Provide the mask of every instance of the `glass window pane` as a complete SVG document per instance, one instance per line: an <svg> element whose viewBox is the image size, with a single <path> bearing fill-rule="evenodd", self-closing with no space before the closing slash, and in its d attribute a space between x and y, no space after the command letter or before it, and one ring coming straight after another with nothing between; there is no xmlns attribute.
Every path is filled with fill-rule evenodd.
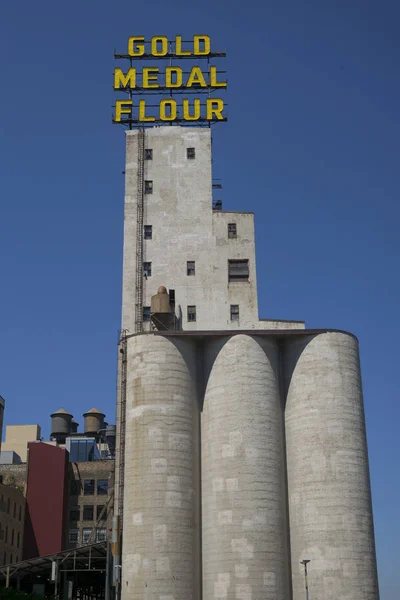
<svg viewBox="0 0 400 600"><path fill-rule="evenodd" d="M87 544L92 540L90 540L92 532L92 528L83 528L82 531L82 544ZM93 539L92 541L94 541Z"/></svg>
<svg viewBox="0 0 400 600"><path fill-rule="evenodd" d="M92 495L94 494L95 484L95 480L91 479L89 480L84 480L84 495Z"/></svg>
<svg viewBox="0 0 400 600"><path fill-rule="evenodd" d="M92 521L94 517L94 509L93 505L84 505L83 508L83 520L88 520Z"/></svg>
<svg viewBox="0 0 400 600"><path fill-rule="evenodd" d="M106 479L99 479L97 482L97 494L100 495L107 495L108 491L108 480Z"/></svg>
<svg viewBox="0 0 400 600"><path fill-rule="evenodd" d="M96 541L98 542L102 542L106 541L106 528L98 528L96 532Z"/></svg>

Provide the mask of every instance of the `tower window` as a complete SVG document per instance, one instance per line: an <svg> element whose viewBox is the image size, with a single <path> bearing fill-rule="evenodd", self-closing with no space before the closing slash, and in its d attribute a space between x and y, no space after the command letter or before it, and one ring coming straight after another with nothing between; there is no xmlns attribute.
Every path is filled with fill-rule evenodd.
<svg viewBox="0 0 400 600"><path fill-rule="evenodd" d="M151 275L151 271L152 263L150 262L144 262L143 265L143 273L145 277L150 277Z"/></svg>
<svg viewBox="0 0 400 600"><path fill-rule="evenodd" d="M231 282L239 281L240 282L249 281L249 263L248 259L241 259L239 260L233 259L228 261L228 281Z"/></svg>
<svg viewBox="0 0 400 600"><path fill-rule="evenodd" d="M194 276L195 274L195 261L187 261L187 275L190 276Z"/></svg>
<svg viewBox="0 0 400 600"><path fill-rule="evenodd" d="M231 321L238 321L239 319L239 305L231 305L230 308L230 317Z"/></svg>
<svg viewBox="0 0 400 600"><path fill-rule="evenodd" d="M144 228L144 239L152 239L152 225L145 225Z"/></svg>
<svg viewBox="0 0 400 600"><path fill-rule="evenodd" d="M188 322L196 322L196 306L188 306L187 309L187 318Z"/></svg>
<svg viewBox="0 0 400 600"><path fill-rule="evenodd" d="M79 529L75 528L71 528L73 529L69 529L69 543L78 543L79 541Z"/></svg>
<svg viewBox="0 0 400 600"><path fill-rule="evenodd" d="M71 521L79 521L80 519L80 506L78 505L79 506L74 506L70 508L69 515L70 522Z"/></svg>
<svg viewBox="0 0 400 600"><path fill-rule="evenodd" d="M84 495L92 495L94 494L95 486L95 481L91 479L85 479L84 482Z"/></svg>
<svg viewBox="0 0 400 600"><path fill-rule="evenodd" d="M84 505L83 508L83 520L86 521L92 521L94 518L94 509L93 505Z"/></svg>
<svg viewBox="0 0 400 600"><path fill-rule="evenodd" d="M187 158L190 159L195 159L195 148L187 148Z"/></svg>
<svg viewBox="0 0 400 600"><path fill-rule="evenodd" d="M149 306L144 306L143 309L143 321L145 322L149 322L150 320L151 311L151 307Z"/></svg>
<svg viewBox="0 0 400 600"><path fill-rule="evenodd" d="M145 180L145 194L152 194L153 192L153 181L151 180Z"/></svg>
<svg viewBox="0 0 400 600"><path fill-rule="evenodd" d="M153 158L153 150L151 149L145 149L145 160L152 160Z"/></svg>
<svg viewBox="0 0 400 600"><path fill-rule="evenodd" d="M237 238L237 227L236 223L229 223L228 226L228 237L229 239L233 239Z"/></svg>

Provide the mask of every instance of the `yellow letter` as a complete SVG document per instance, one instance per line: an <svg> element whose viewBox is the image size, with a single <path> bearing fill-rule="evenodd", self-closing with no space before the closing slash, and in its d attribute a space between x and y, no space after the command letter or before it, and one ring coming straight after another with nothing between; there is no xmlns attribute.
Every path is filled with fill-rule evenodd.
<svg viewBox="0 0 400 600"><path fill-rule="evenodd" d="M207 87L207 85L200 67L193 67L192 69L187 82L186 87L191 87L194 85L198 85L201 87Z"/></svg>
<svg viewBox="0 0 400 600"><path fill-rule="evenodd" d="M222 99L213 99L207 98L207 114L206 118L208 121L217 120L223 120L224 118L222 114L224 107L224 103ZM214 114L215 114L216 119L212 119ZM216 105L215 107L214 109L214 105Z"/></svg>
<svg viewBox="0 0 400 600"><path fill-rule="evenodd" d="M125 76L123 72L120 68L114 68L114 90L120 89L120 87L125 88L129 87L130 89L134 89L136 86L136 68L130 68Z"/></svg>
<svg viewBox="0 0 400 600"><path fill-rule="evenodd" d="M160 120L163 121L172 121L176 119L177 113L177 108L176 101L174 100L162 100L160 103ZM166 111L167 106L169 109L169 116L167 116Z"/></svg>
<svg viewBox="0 0 400 600"><path fill-rule="evenodd" d="M194 115L190 115L189 107L190 109L189 99L184 99L183 102L183 116L184 120L189 121L196 121L201 118L200 117L201 113L201 108L200 99L196 98L195 100L194 98Z"/></svg>
<svg viewBox="0 0 400 600"><path fill-rule="evenodd" d="M178 88L182 86L182 68L178 67L166 67L166 87L169 88ZM175 83L172 79L174 74L176 76L176 80Z"/></svg>
<svg viewBox="0 0 400 600"><path fill-rule="evenodd" d="M157 81L158 73L159 69L157 68L143 68L143 87L149 89L154 89L159 87L159 83L149 83L152 81Z"/></svg>
<svg viewBox="0 0 400 600"><path fill-rule="evenodd" d="M125 114L129 114L131 117L132 109L132 100L116 100L115 113L115 122L121 122L121 115Z"/></svg>
<svg viewBox="0 0 400 600"><path fill-rule="evenodd" d="M211 65L210 70L210 86L213 87L227 87L227 82L218 82L217 79L217 67Z"/></svg>
<svg viewBox="0 0 400 600"><path fill-rule="evenodd" d="M191 54L191 52L182 50L182 36L176 36L176 55L179 56L190 56Z"/></svg>
<svg viewBox="0 0 400 600"><path fill-rule="evenodd" d="M207 36L195 35L194 38L194 55L208 55L210 52L211 45L210 38L211 37ZM200 43L204 44L203 50L200 49Z"/></svg>
<svg viewBox="0 0 400 600"><path fill-rule="evenodd" d="M146 112L145 100L140 100L139 103L139 121L144 122L150 122L155 121L155 117L150 116L146 116L145 112Z"/></svg>
<svg viewBox="0 0 400 600"><path fill-rule="evenodd" d="M164 56L167 54L168 50L168 41L167 37L163 36L155 36L157 37L152 37L151 44L151 52L153 56ZM159 51L157 46L160 41L161 45L161 49Z"/></svg>
<svg viewBox="0 0 400 600"><path fill-rule="evenodd" d="M145 38L142 36L133 36L135 37L130 37L128 40L128 52L129 56L142 56L145 52L145 50L144 43L135 43L138 42L144 42Z"/></svg>

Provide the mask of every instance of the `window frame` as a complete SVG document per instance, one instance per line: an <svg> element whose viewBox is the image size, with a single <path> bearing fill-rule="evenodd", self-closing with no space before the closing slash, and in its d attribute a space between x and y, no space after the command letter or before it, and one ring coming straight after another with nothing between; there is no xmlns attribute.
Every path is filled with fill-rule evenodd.
<svg viewBox="0 0 400 600"><path fill-rule="evenodd" d="M89 543L93 529L93 527L83 527L82 530L82 545L86 545Z"/></svg>
<svg viewBox="0 0 400 600"><path fill-rule="evenodd" d="M196 151L195 147L187 147L186 152L186 156L188 160L194 160L196 157Z"/></svg>
<svg viewBox="0 0 400 600"><path fill-rule="evenodd" d="M228 283L234 283L238 282L241 283L250 281L250 276L249 259L228 259ZM243 275L239 275L232 273L231 267L235 265L239 265L243 263L243 269L245 264L247 268L247 274Z"/></svg>
<svg viewBox="0 0 400 600"><path fill-rule="evenodd" d="M84 479L83 490L83 495L86 496L91 496L95 494L96 479ZM87 491L86 481L87 482L91 482L94 484L88 488L93 490L91 491Z"/></svg>
<svg viewBox="0 0 400 600"><path fill-rule="evenodd" d="M149 306L143 306L143 314L142 316L143 322L150 322L151 320L151 307Z"/></svg>
<svg viewBox="0 0 400 600"><path fill-rule="evenodd" d="M143 262L143 276L147 277L151 277L152 275L152 262L150 261L147 261Z"/></svg>
<svg viewBox="0 0 400 600"><path fill-rule="evenodd" d="M80 508L80 504L72 506L69 509L69 521L80 521L80 512L81 514ZM78 518L75 518L72 516L73 514L78 515Z"/></svg>
<svg viewBox="0 0 400 600"><path fill-rule="evenodd" d="M196 305L188 305L187 308L187 321L188 323L197 322L197 312Z"/></svg>
<svg viewBox="0 0 400 600"><path fill-rule="evenodd" d="M69 528L68 533L68 542L72 544L79 544L80 536L80 532L79 528ZM74 537L76 534L76 539L73 539L73 535Z"/></svg>
<svg viewBox="0 0 400 600"><path fill-rule="evenodd" d="M195 276L196 274L195 261L187 261L187 276Z"/></svg>
<svg viewBox="0 0 400 600"><path fill-rule="evenodd" d="M144 185L144 193L147 194L153 194L153 180L145 180Z"/></svg>
<svg viewBox="0 0 400 600"><path fill-rule="evenodd" d="M237 223L228 223L227 225L228 239L237 239Z"/></svg>
<svg viewBox="0 0 400 600"><path fill-rule="evenodd" d="M239 321L240 315L240 310L239 305L235 305L230 305L230 318L231 322L238 321Z"/></svg>
<svg viewBox="0 0 400 600"><path fill-rule="evenodd" d="M96 521L99 521L102 510L106 507L106 504L102 504L104 505L97 505L96 508ZM101 521L106 521L107 519L107 509L106 509L102 518Z"/></svg>
<svg viewBox="0 0 400 600"><path fill-rule="evenodd" d="M152 238L152 225L144 225L144 231L143 235L145 240L151 240Z"/></svg>
<svg viewBox="0 0 400 600"><path fill-rule="evenodd" d="M145 160L153 160L153 149L151 148L145 148L144 152L144 156Z"/></svg>
<svg viewBox="0 0 400 600"><path fill-rule="evenodd" d="M90 504L84 504L83 506L82 517L82 521L93 521L94 519L94 505ZM89 518L87 514L87 513L89 512Z"/></svg>
<svg viewBox="0 0 400 600"><path fill-rule="evenodd" d="M109 492L109 480L107 479L98 479L96 485L97 491L97 495L100 496L107 496ZM100 490L104 489L103 488L100 483L101 482L105 482L105 491L98 491Z"/></svg>

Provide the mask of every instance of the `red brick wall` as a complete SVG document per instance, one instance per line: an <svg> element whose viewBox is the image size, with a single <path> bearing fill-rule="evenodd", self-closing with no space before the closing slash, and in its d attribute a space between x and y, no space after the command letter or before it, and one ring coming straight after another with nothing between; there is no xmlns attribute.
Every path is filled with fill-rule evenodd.
<svg viewBox="0 0 400 600"><path fill-rule="evenodd" d="M65 549L64 527L67 505L67 477L68 455L66 450L40 442L33 442L28 444L28 468L24 538L24 559L55 553Z"/></svg>

